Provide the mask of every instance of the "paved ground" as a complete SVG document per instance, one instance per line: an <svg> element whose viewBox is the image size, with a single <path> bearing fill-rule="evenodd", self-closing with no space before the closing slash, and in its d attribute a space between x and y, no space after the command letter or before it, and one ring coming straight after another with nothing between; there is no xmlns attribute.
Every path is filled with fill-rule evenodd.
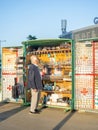
<svg viewBox="0 0 98 130"><path fill-rule="evenodd" d="M64 109L58 109L48 108L42 109L41 113L39 114L33 115L29 114L29 107L20 105L21 104L5 103L0 103L0 130L89 130L98 130L98 114L94 113L90 113L82 112L83 113L75 112L70 112L70 111L65 113L63 110Z"/></svg>

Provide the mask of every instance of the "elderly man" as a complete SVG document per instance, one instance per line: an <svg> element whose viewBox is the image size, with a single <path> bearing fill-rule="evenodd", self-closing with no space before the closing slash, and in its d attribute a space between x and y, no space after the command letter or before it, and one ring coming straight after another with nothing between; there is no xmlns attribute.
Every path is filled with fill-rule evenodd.
<svg viewBox="0 0 98 130"><path fill-rule="evenodd" d="M38 109L37 109L40 96L40 92L43 88L41 77L40 72L38 67L39 63L39 60L37 56L33 55L29 58L31 59L31 64L28 71L28 88L32 89L31 90L31 100L30 113L34 114L39 113Z"/></svg>

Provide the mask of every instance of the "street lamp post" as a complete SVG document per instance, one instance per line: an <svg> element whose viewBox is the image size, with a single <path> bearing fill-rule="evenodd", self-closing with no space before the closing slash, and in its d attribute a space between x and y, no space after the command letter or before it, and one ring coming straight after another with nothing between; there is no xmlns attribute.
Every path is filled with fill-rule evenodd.
<svg viewBox="0 0 98 130"><path fill-rule="evenodd" d="M1 76L1 71L2 65L1 67L2 61L2 55L1 57L2 53L2 43L1 45L2 42L6 42L6 40L0 40L0 84L1 86L1 78L2 74Z"/></svg>

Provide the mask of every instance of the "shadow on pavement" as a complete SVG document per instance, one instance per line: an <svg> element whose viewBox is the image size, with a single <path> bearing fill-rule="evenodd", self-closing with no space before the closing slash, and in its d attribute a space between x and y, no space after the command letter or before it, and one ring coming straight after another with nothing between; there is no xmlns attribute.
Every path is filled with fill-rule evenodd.
<svg viewBox="0 0 98 130"><path fill-rule="evenodd" d="M6 102L0 102L0 107L5 105L9 103L8 102L4 103Z"/></svg>
<svg viewBox="0 0 98 130"><path fill-rule="evenodd" d="M75 111L70 112L59 124L58 124L52 129L55 130L60 130L61 126L62 128L63 126L75 113Z"/></svg>
<svg viewBox="0 0 98 130"><path fill-rule="evenodd" d="M9 110L5 111L1 113L0 114L0 122L1 122L12 116L17 113L27 108L26 106L20 106L20 107Z"/></svg>

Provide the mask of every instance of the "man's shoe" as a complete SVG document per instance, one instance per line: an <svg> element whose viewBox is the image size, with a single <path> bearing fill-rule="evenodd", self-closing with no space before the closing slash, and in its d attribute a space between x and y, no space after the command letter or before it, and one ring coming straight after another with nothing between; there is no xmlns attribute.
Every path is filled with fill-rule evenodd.
<svg viewBox="0 0 98 130"><path fill-rule="evenodd" d="M39 114L39 112L34 111L36 112L29 111L30 114Z"/></svg>
<svg viewBox="0 0 98 130"><path fill-rule="evenodd" d="M37 109L34 109L36 110L34 111L39 113L41 111Z"/></svg>

